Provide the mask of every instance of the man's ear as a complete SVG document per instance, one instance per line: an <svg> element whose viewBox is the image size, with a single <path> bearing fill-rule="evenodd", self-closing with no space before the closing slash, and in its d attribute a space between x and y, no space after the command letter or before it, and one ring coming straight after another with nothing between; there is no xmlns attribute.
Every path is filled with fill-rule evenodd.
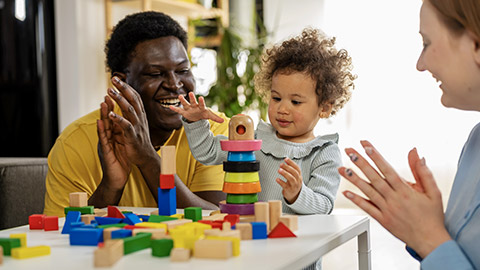
<svg viewBox="0 0 480 270"><path fill-rule="evenodd" d="M121 81L126 82L126 74L121 72L114 72L113 71L112 78L116 76L117 77L118 77Z"/></svg>
<svg viewBox="0 0 480 270"><path fill-rule="evenodd" d="M330 115L333 109L333 104L329 102L325 102L327 103L321 105L320 118L328 118Z"/></svg>
<svg viewBox="0 0 480 270"><path fill-rule="evenodd" d="M480 68L480 37L478 37L473 33L469 31L468 32L468 33L474 44L473 49L473 56L476 63Z"/></svg>

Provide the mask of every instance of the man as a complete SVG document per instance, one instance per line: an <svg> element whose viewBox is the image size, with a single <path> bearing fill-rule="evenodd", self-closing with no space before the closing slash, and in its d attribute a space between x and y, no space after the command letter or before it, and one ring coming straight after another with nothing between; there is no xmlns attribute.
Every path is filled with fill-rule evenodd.
<svg viewBox="0 0 480 270"><path fill-rule="evenodd" d="M177 190L177 207L199 206L205 209L215 209L219 201L225 199L225 194L221 191L223 183L223 171L221 166L205 166L197 162L191 154L181 122L181 116L168 108L169 105L180 106L178 95L185 95L195 90L195 83L190 67L187 51L187 37L185 32L176 21L163 13L153 12L143 12L127 16L116 25L106 46L107 64L112 76L112 83L120 92L110 88L99 111L95 111L75 121L64 130L49 153L48 161L49 167L46 183L45 214L63 216L63 208L69 205L69 192L88 192L90 205L101 208L110 205L149 207L157 207L157 191L161 169L159 151L162 145L176 145L176 154L177 174L174 179ZM215 134L227 134L228 120L221 124L212 123L211 131Z"/></svg>

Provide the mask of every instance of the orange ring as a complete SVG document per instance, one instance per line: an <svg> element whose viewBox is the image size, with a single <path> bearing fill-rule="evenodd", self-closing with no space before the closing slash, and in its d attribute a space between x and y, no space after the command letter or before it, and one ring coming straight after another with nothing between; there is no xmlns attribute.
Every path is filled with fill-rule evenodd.
<svg viewBox="0 0 480 270"><path fill-rule="evenodd" d="M257 182L239 183L224 182L223 188L223 192L231 194L246 194L257 193L261 192L261 186L259 181L255 181Z"/></svg>

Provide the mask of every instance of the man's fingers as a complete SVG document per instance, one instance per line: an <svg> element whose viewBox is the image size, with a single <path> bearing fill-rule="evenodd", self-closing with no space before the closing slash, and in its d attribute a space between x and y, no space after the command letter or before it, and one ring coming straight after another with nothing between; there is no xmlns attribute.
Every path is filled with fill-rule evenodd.
<svg viewBox="0 0 480 270"><path fill-rule="evenodd" d="M110 112L109 114L109 118L116 124L121 127L121 128L124 132L124 134L127 138L132 140L136 140L136 133L134 129L132 124L127 120L123 117L113 112Z"/></svg>

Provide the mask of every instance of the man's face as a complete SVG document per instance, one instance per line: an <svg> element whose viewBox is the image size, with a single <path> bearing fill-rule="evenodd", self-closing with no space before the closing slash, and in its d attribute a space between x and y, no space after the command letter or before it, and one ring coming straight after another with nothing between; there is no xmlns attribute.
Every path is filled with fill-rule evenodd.
<svg viewBox="0 0 480 270"><path fill-rule="evenodd" d="M126 82L132 86L140 94L145 110L149 125L150 131L159 130L170 131L181 128L181 116L168 108L169 105L180 106L178 95L186 95L195 89L195 82L190 67L190 63L185 48L179 39L171 36L140 42L136 47L131 56L131 61L126 70Z"/></svg>

